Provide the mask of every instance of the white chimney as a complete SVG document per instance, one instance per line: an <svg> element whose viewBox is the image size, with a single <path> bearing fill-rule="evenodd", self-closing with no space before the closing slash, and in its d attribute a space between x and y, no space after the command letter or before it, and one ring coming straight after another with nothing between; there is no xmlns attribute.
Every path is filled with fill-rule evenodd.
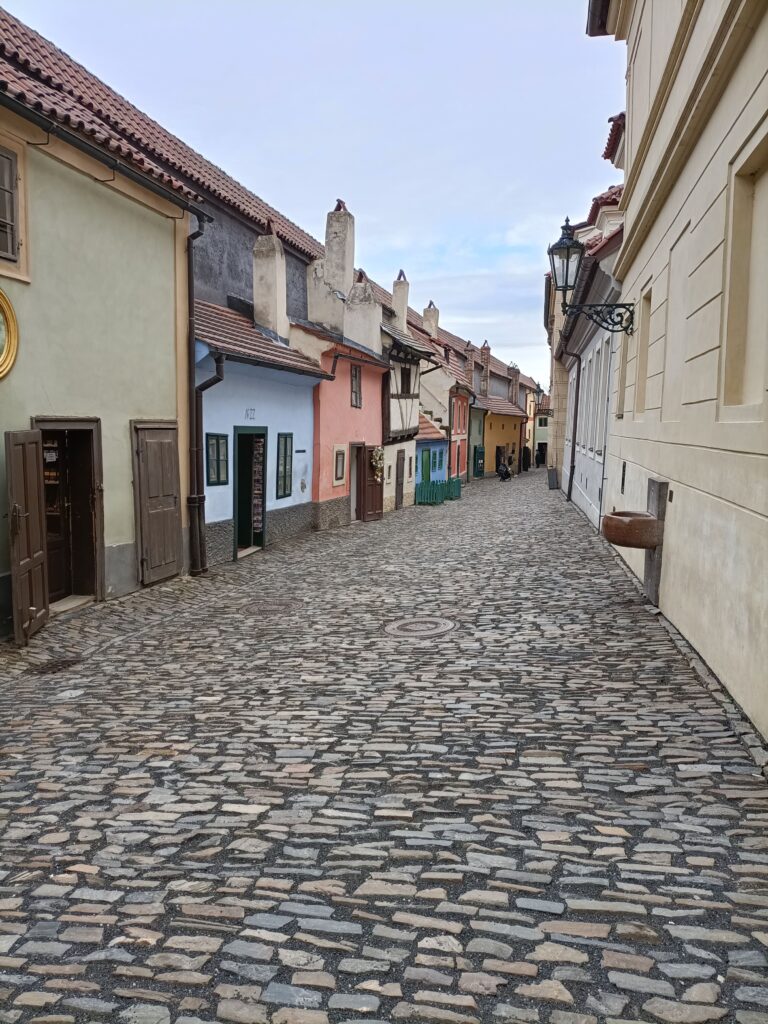
<svg viewBox="0 0 768 1024"><path fill-rule="evenodd" d="M429 335L433 338L437 338L438 334L439 320L439 310L431 299L428 305L423 312L423 320L424 328Z"/></svg>
<svg viewBox="0 0 768 1024"><path fill-rule="evenodd" d="M286 339L289 332L289 323L287 311L286 267L284 250L281 242L274 232L272 224L268 222L268 233L258 238L253 249L253 297L254 319L256 324L267 328Z"/></svg>
<svg viewBox="0 0 768 1024"><path fill-rule="evenodd" d="M395 313L395 324L403 332L407 332L407 319L409 295L409 283L402 268L393 284L393 306Z"/></svg>
<svg viewBox="0 0 768 1024"><path fill-rule="evenodd" d="M371 283L362 269L357 275L356 280L350 290L344 311L344 336L378 353L382 351L381 339L382 307L375 297Z"/></svg>
<svg viewBox="0 0 768 1024"><path fill-rule="evenodd" d="M352 287L354 271L354 218L342 200L338 200L335 209L327 215L325 247L324 274L326 284L332 289L341 292L347 297Z"/></svg>

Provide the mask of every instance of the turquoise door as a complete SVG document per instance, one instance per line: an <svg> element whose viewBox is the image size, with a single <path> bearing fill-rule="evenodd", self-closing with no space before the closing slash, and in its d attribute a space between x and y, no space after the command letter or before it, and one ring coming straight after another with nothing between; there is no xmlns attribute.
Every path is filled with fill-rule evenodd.
<svg viewBox="0 0 768 1024"><path fill-rule="evenodd" d="M421 482L424 483L430 482L431 478L431 472L430 468L431 462L431 453L429 449L425 449L422 451L421 472Z"/></svg>

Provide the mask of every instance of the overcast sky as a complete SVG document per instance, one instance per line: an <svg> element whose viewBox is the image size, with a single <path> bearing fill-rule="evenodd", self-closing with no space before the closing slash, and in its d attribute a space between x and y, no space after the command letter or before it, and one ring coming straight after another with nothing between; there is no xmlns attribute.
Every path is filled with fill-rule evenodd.
<svg viewBox="0 0 768 1024"><path fill-rule="evenodd" d="M608 131L607 117L624 109L624 46L609 39L589 39L585 33L587 0L209 0L111 0L4 0L5 7L50 39L150 115L318 238L323 238L325 214L341 196L356 217L356 263L387 288L402 266L411 282L411 305L420 310L432 298L441 310L441 325L479 344L486 338L497 355L549 386L549 360L542 320L546 245L557 236L564 215L583 220L592 197L621 178L601 156Z"/></svg>

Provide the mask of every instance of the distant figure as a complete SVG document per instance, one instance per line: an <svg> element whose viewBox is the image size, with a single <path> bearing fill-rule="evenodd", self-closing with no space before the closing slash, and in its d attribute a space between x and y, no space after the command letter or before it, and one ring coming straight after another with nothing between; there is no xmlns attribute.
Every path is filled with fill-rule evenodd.
<svg viewBox="0 0 768 1024"><path fill-rule="evenodd" d="M512 475L508 466L504 461L501 461L497 469L497 474L500 480L505 481L510 479Z"/></svg>
<svg viewBox="0 0 768 1024"><path fill-rule="evenodd" d="M540 468L542 459L542 454L538 448L535 453L535 467L536 469Z"/></svg>

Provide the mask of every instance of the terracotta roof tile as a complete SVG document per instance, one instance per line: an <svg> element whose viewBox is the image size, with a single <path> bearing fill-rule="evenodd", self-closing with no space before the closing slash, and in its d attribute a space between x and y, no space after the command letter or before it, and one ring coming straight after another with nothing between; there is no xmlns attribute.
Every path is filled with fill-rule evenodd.
<svg viewBox="0 0 768 1024"><path fill-rule="evenodd" d="M261 331L245 316L226 307L200 301L195 301L195 333L197 339L211 346L214 350L254 364L316 377L330 379L330 375L325 372L318 363L294 349L273 340Z"/></svg>
<svg viewBox="0 0 768 1024"><path fill-rule="evenodd" d="M526 412L516 404L499 397L491 396L477 396L475 402L476 406L497 415L506 415L527 418Z"/></svg>
<svg viewBox="0 0 768 1024"><path fill-rule="evenodd" d="M593 198L589 213L587 219L587 225L594 225L597 219L598 214L601 209L608 206L618 206L622 197L624 188L623 184L612 186L602 193Z"/></svg>
<svg viewBox="0 0 768 1024"><path fill-rule="evenodd" d="M625 127L625 111L613 116L608 119L610 126L608 138L602 155L604 159L612 161L616 154L621 139L624 133Z"/></svg>
<svg viewBox="0 0 768 1024"><path fill-rule="evenodd" d="M417 441L428 441L439 440L447 442L446 434L431 420L427 417L420 413L419 416L419 431L415 439Z"/></svg>
<svg viewBox="0 0 768 1024"><path fill-rule="evenodd" d="M125 147L124 157L134 161L146 160L148 174L161 163L187 180L192 189L201 189L220 199L264 228L270 218L280 239L312 259L322 256L323 245L137 108L54 45L4 10L0 9L0 88L55 120L93 138L109 148Z"/></svg>

